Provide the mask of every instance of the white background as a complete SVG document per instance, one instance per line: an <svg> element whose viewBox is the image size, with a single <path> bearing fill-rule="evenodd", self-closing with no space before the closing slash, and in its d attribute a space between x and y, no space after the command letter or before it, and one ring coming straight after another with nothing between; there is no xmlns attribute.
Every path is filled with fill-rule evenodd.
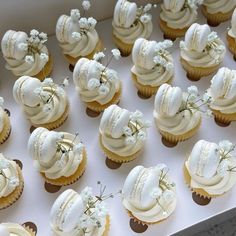
<svg viewBox="0 0 236 236"><path fill-rule="evenodd" d="M74 133L78 131L87 148L88 156L88 165L85 173L79 181L69 187L79 192L87 185L94 187L94 191L99 190L96 186L97 180L101 180L103 184L107 185L108 192L115 192L121 188L126 177L130 170L137 165L152 166L158 163L166 163L170 169L170 173L177 184L178 203L174 214L164 222L149 227L143 235L149 236L158 235L162 236L171 234L221 212L236 206L236 188L222 197L212 200L210 204L206 206L195 205L191 197L191 193L184 182L182 171L184 161L196 141L200 139L217 142L223 139L228 139L236 144L235 129L236 131L236 122L225 128L218 127L212 118L203 117L203 122L201 128L196 136L174 148L166 148L161 142L161 137L155 128L152 115L154 98L147 100L142 100L138 97L130 75L130 69L132 65L131 57L123 58L119 62L113 61L110 66L118 71L119 76L123 83L123 93L120 106L131 110L140 109L153 124L148 133L148 138L145 149L142 155L134 161L124 165L118 170L109 170L104 163L105 158L99 147L98 140L98 130L100 118L90 118L85 113L85 106L80 100L74 88L72 81L72 73L68 70L68 66L54 37L49 38L48 47L54 59L54 68L52 76L56 82L60 83L68 75L71 81L68 91L71 108L69 117L65 124L57 130ZM15 79L13 75L4 68L4 60L0 58L0 95L4 97L6 106L11 112L12 133L8 141L0 147L0 151L8 157L19 159L23 162L23 172L25 179L25 188L22 197L13 206L0 212L0 222L15 222L22 223L26 221L34 221L38 227L38 236L49 236L53 235L50 230L49 223L49 214L51 206L58 195L67 188L63 187L59 193L51 194L44 191L44 181L33 167L31 159L27 151L27 145L30 125L13 99L12 94L12 89ZM129 226L129 219L119 197L108 201L111 219L110 235L115 236L125 235L130 236L134 235ZM173 84L179 86L184 90L193 83L199 87L201 92L205 91L210 85L210 78L204 78L198 82L191 82L187 80L184 72L179 62L179 52L177 43L172 51L175 59L175 79ZM97 29L107 49L106 53L110 55L110 49L114 47L111 37L111 21L107 20L99 24ZM154 31L151 38L158 41L163 40L158 24L158 10L154 10L155 12L153 19L154 25ZM235 63L228 49L223 65L235 70ZM216 28L221 38L225 41L226 29L229 25L229 21ZM200 15L199 22L204 23L206 19Z"/></svg>

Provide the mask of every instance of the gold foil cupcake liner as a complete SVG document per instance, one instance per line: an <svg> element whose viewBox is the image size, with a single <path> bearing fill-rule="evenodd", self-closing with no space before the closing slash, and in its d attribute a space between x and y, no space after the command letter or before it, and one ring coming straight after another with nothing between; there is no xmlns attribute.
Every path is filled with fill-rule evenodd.
<svg viewBox="0 0 236 236"><path fill-rule="evenodd" d="M75 65L79 59L84 57L90 59L90 60L93 59L94 54L98 52L103 51L104 48L103 43L101 39L100 38L94 50L88 55L84 56L80 56L76 58L75 58L71 56L66 54L64 55L66 59L71 65L75 66Z"/></svg>
<svg viewBox="0 0 236 236"><path fill-rule="evenodd" d="M113 40L115 43L117 47L120 51L122 56L125 57L129 56L131 54L133 46L133 44L127 44L122 41L113 34Z"/></svg>
<svg viewBox="0 0 236 236"><path fill-rule="evenodd" d="M236 121L236 113L228 114L221 113L220 111L216 110L212 110L213 114L216 119L217 120L221 123L227 124L231 122L232 121Z"/></svg>
<svg viewBox="0 0 236 236"><path fill-rule="evenodd" d="M3 121L4 123L2 132L0 134L0 144L2 144L9 138L11 131L11 126L9 117L6 112L4 115L4 121Z"/></svg>
<svg viewBox="0 0 236 236"><path fill-rule="evenodd" d="M234 59L236 60L236 43L235 38L231 37L227 32L227 36L226 36L228 44L228 47L232 54L234 55Z"/></svg>
<svg viewBox="0 0 236 236"><path fill-rule="evenodd" d="M49 59L48 61L42 70L37 74L32 77L34 77L38 78L41 82L42 81L49 76L50 76L51 73L53 68L53 62L52 57L53 56L49 55Z"/></svg>
<svg viewBox="0 0 236 236"><path fill-rule="evenodd" d="M104 231L102 235L103 236L108 236L109 235L110 225L110 217L108 214L106 217L106 223Z"/></svg>
<svg viewBox="0 0 236 236"><path fill-rule="evenodd" d="M31 236L36 236L36 232L33 231L30 227L23 225L24 229L29 233L30 233Z"/></svg>
<svg viewBox="0 0 236 236"><path fill-rule="evenodd" d="M120 156L112 152L105 148L103 144L102 143L102 137L100 133L99 135L99 142L103 152L106 156L106 157L114 162L119 163L126 163L131 161L137 158L137 157L141 152L141 150L132 155L128 156Z"/></svg>
<svg viewBox="0 0 236 236"><path fill-rule="evenodd" d="M83 156L82 160L79 166L74 174L68 177L61 177L57 179L50 179L46 177L44 173L41 173L42 177L44 178L46 182L52 185L61 186L65 186L70 185L78 181L81 176L82 176L85 171L87 163L87 154L85 149L84 148Z"/></svg>
<svg viewBox="0 0 236 236"><path fill-rule="evenodd" d="M5 197L1 197L0 200L0 210L10 207L13 204L20 198L23 192L24 186L24 181L21 169L20 168L17 164L16 166L19 180L19 184L13 192L9 195Z"/></svg>

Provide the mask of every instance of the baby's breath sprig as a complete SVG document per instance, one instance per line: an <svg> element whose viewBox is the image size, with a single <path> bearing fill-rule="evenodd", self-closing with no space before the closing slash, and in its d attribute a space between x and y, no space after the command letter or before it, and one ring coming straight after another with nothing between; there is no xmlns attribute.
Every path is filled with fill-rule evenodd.
<svg viewBox="0 0 236 236"><path fill-rule="evenodd" d="M136 21L135 19L134 25L137 25L138 23L139 22L143 22L141 23L146 24L152 20L152 15L148 13L153 7L155 8L158 6L155 4L153 5L149 3L144 6L140 6L137 10L136 17Z"/></svg>
<svg viewBox="0 0 236 236"><path fill-rule="evenodd" d="M198 5L202 5L203 4L203 0L186 0L185 3L185 7L187 7L191 8L195 10L198 8Z"/></svg>

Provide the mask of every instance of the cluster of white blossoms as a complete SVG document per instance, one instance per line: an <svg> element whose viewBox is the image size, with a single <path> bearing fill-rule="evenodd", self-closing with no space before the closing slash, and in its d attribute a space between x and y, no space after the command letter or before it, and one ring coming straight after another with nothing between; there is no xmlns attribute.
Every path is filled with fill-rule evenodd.
<svg viewBox="0 0 236 236"><path fill-rule="evenodd" d="M168 71L172 71L174 69L174 65L173 62L170 62L167 56L168 56L169 52L166 50L173 46L173 42L170 40L165 40L162 42L158 42L156 45L155 50L156 54L153 59L154 63L158 66L160 66L164 68Z"/></svg>
<svg viewBox="0 0 236 236"><path fill-rule="evenodd" d="M138 8L137 13L137 19L138 19L144 24L145 24L151 21L152 19L152 15L148 13L152 8L153 7L155 7L156 9L157 5L155 4L153 5L149 3L144 6L140 6L142 7Z"/></svg>
<svg viewBox="0 0 236 236"><path fill-rule="evenodd" d="M137 142L138 140L145 141L147 137L146 130L147 128L151 127L151 123L149 121L145 121L143 118L143 113L140 111L136 110L136 111L130 114L130 120L128 124L128 125L123 127L123 135L127 136L125 140L126 144L133 144Z"/></svg>
<svg viewBox="0 0 236 236"><path fill-rule="evenodd" d="M7 181L8 179L8 184L12 187L17 187L19 184L19 178L14 176L10 178L9 178L5 175L4 170L8 169L8 167L9 169L11 164L10 161L8 159L4 158L2 154L0 154L0 175L4 177Z"/></svg>
<svg viewBox="0 0 236 236"><path fill-rule="evenodd" d="M52 103L53 97L57 94L63 96L65 95L65 89L69 84L68 78L65 78L63 82L64 83L58 84L60 85L55 84L52 78L46 78L42 83L41 81L41 86L37 88L33 91L36 96L39 96L43 104L44 104L43 109L44 112L48 113L52 110L53 106L53 101Z"/></svg>
<svg viewBox="0 0 236 236"><path fill-rule="evenodd" d="M187 5L185 6L192 8L193 9L197 9L198 7L198 6L203 4L203 0L186 0L185 4Z"/></svg>
<svg viewBox="0 0 236 236"><path fill-rule="evenodd" d="M97 78L90 78L87 83L87 89L91 91L96 90L98 90L99 94L102 95L107 95L110 91L110 83L114 82L113 81L118 79L117 72L111 69L106 69L113 58L117 60L119 60L121 56L121 54L119 50L117 49L111 49L112 57L110 58L108 63L104 66L100 63L101 61L105 56L106 55L102 52L95 53L93 57L93 60L97 61L99 66L100 66L100 71L101 71L99 79Z"/></svg>
<svg viewBox="0 0 236 236"><path fill-rule="evenodd" d="M44 44L47 40L47 34L42 32L40 34L38 30L33 29L30 33L30 37L28 38L27 43L22 43L19 45L20 49L26 51L27 53L27 55L25 57L25 61L30 64L34 63L35 58L35 54L39 54L41 59L46 62L49 60L49 56L45 53L42 52L42 47L43 49Z"/></svg>

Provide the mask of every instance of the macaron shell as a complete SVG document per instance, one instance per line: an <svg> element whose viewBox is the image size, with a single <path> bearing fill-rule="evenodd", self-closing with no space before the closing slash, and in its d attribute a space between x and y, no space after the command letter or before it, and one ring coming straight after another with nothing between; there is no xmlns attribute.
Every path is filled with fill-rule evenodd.
<svg viewBox="0 0 236 236"><path fill-rule="evenodd" d="M167 111L167 115L172 116L174 116L179 110L183 100L182 95L182 90L178 87L173 87L169 89L167 98L169 99L168 104Z"/></svg>
<svg viewBox="0 0 236 236"><path fill-rule="evenodd" d="M134 22L136 19L137 10L137 6L136 3L132 3L134 2L128 4L128 14L126 16L125 20L125 24L124 26L128 28L131 27L131 26Z"/></svg>
<svg viewBox="0 0 236 236"><path fill-rule="evenodd" d="M23 32L20 31L15 33L16 41L14 49L14 54L12 55L16 60L20 60L25 59L23 58L27 55L27 51L26 51L21 48L21 44L23 43L24 44L28 44L28 35L24 32Z"/></svg>
<svg viewBox="0 0 236 236"><path fill-rule="evenodd" d="M114 15L113 13L114 17L113 20L114 18L114 23L117 25L119 25L119 14L121 6L125 0L118 0L115 6L114 11Z"/></svg>
<svg viewBox="0 0 236 236"><path fill-rule="evenodd" d="M137 58L142 44L147 41L147 40L143 38L140 38L136 39L136 40L133 46L132 53L132 60L134 64L138 64L137 61L138 61Z"/></svg>
<svg viewBox="0 0 236 236"><path fill-rule="evenodd" d="M161 112L161 106L163 99L163 97L170 86L171 85L164 83L166 84L162 84L158 90L155 97L155 103L154 101L155 106L154 106L157 113L160 114Z"/></svg>
<svg viewBox="0 0 236 236"><path fill-rule="evenodd" d="M226 96L225 94L225 98L229 99L233 99L236 95L236 71L235 72L234 70L230 72L233 73L233 78L231 79L230 86L228 90Z"/></svg>
<svg viewBox="0 0 236 236"><path fill-rule="evenodd" d="M75 84L78 84L80 72L81 72L81 68L84 64L89 62L89 59L85 58L80 58L77 62L74 68L73 75L73 80Z"/></svg>
<svg viewBox="0 0 236 236"><path fill-rule="evenodd" d="M17 103L21 103L21 99L20 90L21 86L24 82L26 80L30 77L28 76L22 76L16 80L13 87L13 95L14 99Z"/></svg>
<svg viewBox="0 0 236 236"><path fill-rule="evenodd" d="M10 236L10 232L8 231L7 227L3 226L5 225L0 224L0 235L3 236Z"/></svg>

